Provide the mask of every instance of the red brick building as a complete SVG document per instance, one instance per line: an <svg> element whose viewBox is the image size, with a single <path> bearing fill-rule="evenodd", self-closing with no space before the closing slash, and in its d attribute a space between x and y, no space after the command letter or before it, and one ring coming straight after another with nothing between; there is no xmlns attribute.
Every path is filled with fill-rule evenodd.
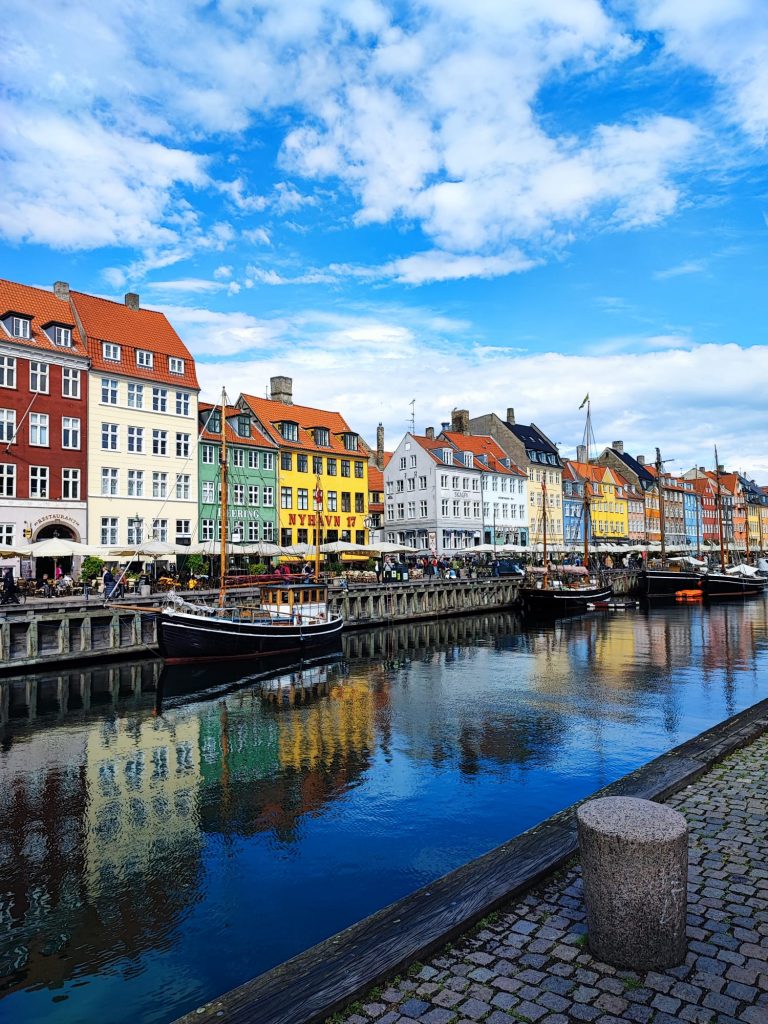
<svg viewBox="0 0 768 1024"><path fill-rule="evenodd" d="M68 301L47 291L0 279L0 547L56 536L81 541L87 540L86 499L88 357Z"/></svg>

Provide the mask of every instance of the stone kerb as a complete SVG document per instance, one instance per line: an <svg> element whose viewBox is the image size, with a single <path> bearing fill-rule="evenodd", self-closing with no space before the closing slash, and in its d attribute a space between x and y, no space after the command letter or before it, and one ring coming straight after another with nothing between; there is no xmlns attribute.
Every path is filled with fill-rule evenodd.
<svg viewBox="0 0 768 1024"><path fill-rule="evenodd" d="M627 797L607 797L587 801L577 809L578 834L583 875L589 947L594 956L606 963L638 970L658 969L680 965L686 956L686 936L688 829L685 817L671 808L646 800Z"/></svg>

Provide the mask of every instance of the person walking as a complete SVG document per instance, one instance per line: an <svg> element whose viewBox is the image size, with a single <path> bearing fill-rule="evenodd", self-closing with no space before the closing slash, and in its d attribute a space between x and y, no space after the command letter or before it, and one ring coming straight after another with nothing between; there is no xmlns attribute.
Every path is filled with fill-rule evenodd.
<svg viewBox="0 0 768 1024"><path fill-rule="evenodd" d="M4 571L2 586L2 594L0 598L0 603L4 605L7 604L18 603L16 591L17 590L13 574L13 570L9 567Z"/></svg>

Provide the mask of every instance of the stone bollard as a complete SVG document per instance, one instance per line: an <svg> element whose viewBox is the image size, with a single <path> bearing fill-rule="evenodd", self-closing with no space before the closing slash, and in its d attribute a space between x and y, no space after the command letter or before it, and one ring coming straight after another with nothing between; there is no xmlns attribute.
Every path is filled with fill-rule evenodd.
<svg viewBox="0 0 768 1024"><path fill-rule="evenodd" d="M687 871L688 861L688 827L683 815L666 806L642 799L623 797L606 797L588 801L576 809L590 951L598 960L615 965L640 970L667 968L681 964L686 956Z"/></svg>

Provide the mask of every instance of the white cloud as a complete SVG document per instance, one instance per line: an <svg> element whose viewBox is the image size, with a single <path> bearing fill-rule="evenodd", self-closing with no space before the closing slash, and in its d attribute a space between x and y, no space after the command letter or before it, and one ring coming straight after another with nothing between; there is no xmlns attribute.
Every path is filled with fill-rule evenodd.
<svg viewBox="0 0 768 1024"><path fill-rule="evenodd" d="M681 276L685 276L695 274L705 273L707 269L707 260L699 259L697 260L688 260L672 267L654 272L653 277L659 280L664 280Z"/></svg>
<svg viewBox="0 0 768 1024"><path fill-rule="evenodd" d="M229 280L232 276L232 266L222 265L214 269L213 276L216 280Z"/></svg>

